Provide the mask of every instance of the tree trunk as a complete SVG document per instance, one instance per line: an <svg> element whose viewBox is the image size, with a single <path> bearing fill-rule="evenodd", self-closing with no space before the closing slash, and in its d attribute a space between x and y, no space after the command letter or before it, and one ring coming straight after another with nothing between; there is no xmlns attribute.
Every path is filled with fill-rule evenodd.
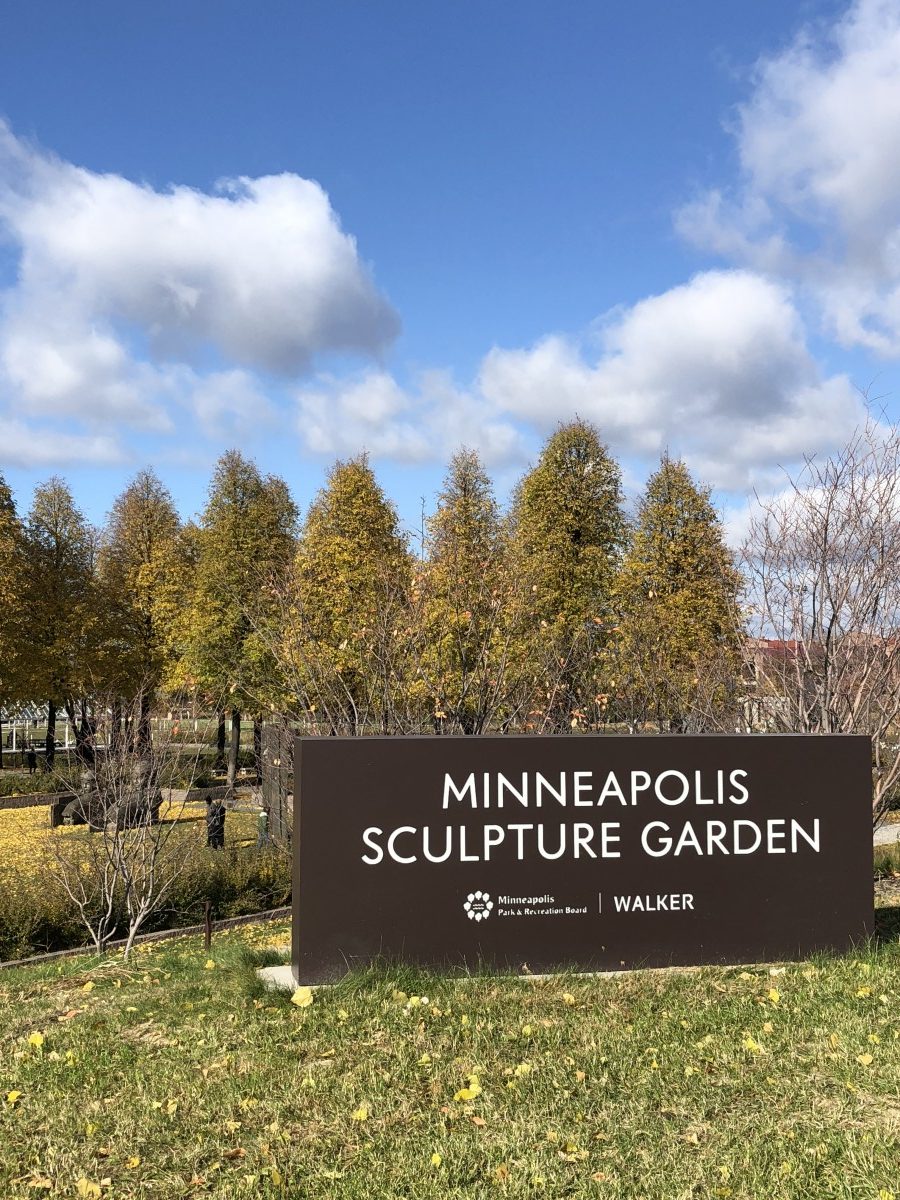
<svg viewBox="0 0 900 1200"><path fill-rule="evenodd" d="M136 738L138 753L143 754L149 754L152 745L151 722L151 700L150 693L146 688L142 688L139 695L138 704L138 722Z"/></svg>
<svg viewBox="0 0 900 1200"><path fill-rule="evenodd" d="M231 709L231 732L227 768L227 776L226 783L228 800L232 799L234 790L240 741L241 725L241 714L239 710Z"/></svg>
<svg viewBox="0 0 900 1200"><path fill-rule="evenodd" d="M48 712L47 729L45 745L45 765L48 772L52 771L54 767L55 757L55 747L56 715L57 707L55 701L51 700L48 703Z"/></svg>
<svg viewBox="0 0 900 1200"><path fill-rule="evenodd" d="M215 761L215 767L216 771L222 771L225 767L226 725L226 711L223 709L218 712L217 737L217 751Z"/></svg>
<svg viewBox="0 0 900 1200"><path fill-rule="evenodd" d="M75 712L74 701L66 700L64 706L69 723L72 727L72 731L76 745L76 760L84 767L90 770L94 769L95 754L94 749L94 731L88 710L88 700L79 701L79 713Z"/></svg>
<svg viewBox="0 0 900 1200"><path fill-rule="evenodd" d="M89 768L94 769L96 757L94 735L94 721L88 710L88 702L83 698L80 703L80 724L76 740L81 760Z"/></svg>
<svg viewBox="0 0 900 1200"><path fill-rule="evenodd" d="M122 729L122 702L119 700L114 700L111 705L110 725L108 742L110 758L117 755L121 747Z"/></svg>
<svg viewBox="0 0 900 1200"><path fill-rule="evenodd" d="M79 703L80 712L76 713L74 702L70 700L64 701L64 708L74 736L76 759L79 764L88 769L93 769L95 756L92 740L91 720L88 714L86 700L82 699Z"/></svg>
<svg viewBox="0 0 900 1200"><path fill-rule="evenodd" d="M261 779L262 771L262 721L256 716L253 721L253 737L254 767L256 776Z"/></svg>

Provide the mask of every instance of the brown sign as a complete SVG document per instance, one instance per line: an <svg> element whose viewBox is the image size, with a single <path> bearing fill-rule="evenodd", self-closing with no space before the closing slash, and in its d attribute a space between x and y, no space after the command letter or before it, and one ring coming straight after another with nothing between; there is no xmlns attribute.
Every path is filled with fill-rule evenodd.
<svg viewBox="0 0 900 1200"><path fill-rule="evenodd" d="M297 738L295 761L293 964L299 982L324 982L379 957L426 965L539 972L562 968L592 969L793 959L821 950L843 950L872 932L871 743L861 736L753 736L566 737Z"/></svg>

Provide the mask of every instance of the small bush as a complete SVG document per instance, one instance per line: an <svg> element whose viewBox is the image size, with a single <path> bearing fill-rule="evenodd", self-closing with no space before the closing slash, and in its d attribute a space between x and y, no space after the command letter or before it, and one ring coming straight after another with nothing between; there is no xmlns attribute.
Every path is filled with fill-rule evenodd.
<svg viewBox="0 0 900 1200"><path fill-rule="evenodd" d="M290 903L291 885L289 860L281 853L255 850L249 847L235 847L221 851L203 850L194 858L180 878L169 904L156 917L158 928L198 923L203 919L205 902L210 901L213 917L217 919L245 915Z"/></svg>
<svg viewBox="0 0 900 1200"><path fill-rule="evenodd" d="M184 753L168 765L161 782L164 787L182 788L197 788L217 786L226 782L226 774L216 767L216 754L205 751L199 754ZM240 751L238 758L238 769L254 770L255 766L255 759L252 751Z"/></svg>
<svg viewBox="0 0 900 1200"><path fill-rule="evenodd" d="M894 843L875 847L874 864L876 879L891 877L900 874L900 844Z"/></svg>
<svg viewBox="0 0 900 1200"><path fill-rule="evenodd" d="M27 772L6 771L0 772L0 797L8 797L20 795L32 795L64 791L73 786L79 774L75 768L66 768L52 773L46 773L39 769L33 775Z"/></svg>

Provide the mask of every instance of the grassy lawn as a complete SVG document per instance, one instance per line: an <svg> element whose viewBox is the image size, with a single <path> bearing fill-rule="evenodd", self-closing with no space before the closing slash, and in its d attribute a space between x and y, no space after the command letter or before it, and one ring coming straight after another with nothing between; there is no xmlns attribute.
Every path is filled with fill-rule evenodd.
<svg viewBox="0 0 900 1200"><path fill-rule="evenodd" d="M462 1197L759 1198L900 1198L900 951L896 910L882 913L882 941L851 957L774 967L730 968L529 981L488 977L451 979L396 969L356 975L333 989L317 989L305 1008L261 991L252 969L288 939L288 926L255 926L217 935L209 958L196 938L141 947L133 961L69 959L47 968L0 972L0 1196L428 1198Z"/></svg>

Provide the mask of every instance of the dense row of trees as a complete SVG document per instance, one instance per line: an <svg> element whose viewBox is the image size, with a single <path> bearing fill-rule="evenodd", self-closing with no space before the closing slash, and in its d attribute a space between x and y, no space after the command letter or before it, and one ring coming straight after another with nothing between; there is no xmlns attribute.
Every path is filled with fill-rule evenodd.
<svg viewBox="0 0 900 1200"><path fill-rule="evenodd" d="M683 730L723 720L737 692L741 635L740 581L707 490L693 481L683 463L665 457L652 477L633 521L626 517L619 469L591 425L577 421L557 429L503 514L478 455L465 449L452 458L436 508L415 551L364 456L336 463L302 523L286 484L232 450L218 461L199 523L182 523L170 495L151 469L142 471L116 501L102 531L88 526L63 479L37 487L31 511L20 519L7 486L0 479L0 704L39 700L49 704L48 759L59 714L71 722L80 756L90 758L95 699L104 696L112 744L147 745L153 695L196 696L220 712L219 751L226 750L226 710L230 715L229 768L233 776L242 717L258 723L266 714L300 718L322 732L548 730L617 723Z"/></svg>

